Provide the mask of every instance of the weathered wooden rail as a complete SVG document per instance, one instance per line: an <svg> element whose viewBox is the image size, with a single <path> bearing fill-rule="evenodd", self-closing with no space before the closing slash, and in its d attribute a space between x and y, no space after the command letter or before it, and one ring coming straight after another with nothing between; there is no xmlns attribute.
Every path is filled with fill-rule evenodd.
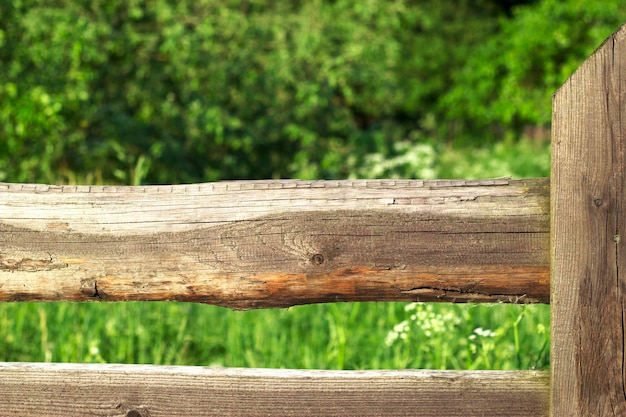
<svg viewBox="0 0 626 417"><path fill-rule="evenodd" d="M4 237L0 260L0 301L178 300L211 303L239 309L292 306L298 304L340 301L469 301L548 302L549 294L549 182L545 179L521 181L501 180L467 181L264 181L152 187L91 187L0 184L1 211L0 230Z"/></svg>
<svg viewBox="0 0 626 417"><path fill-rule="evenodd" d="M0 363L0 411L7 416L117 415L138 416L209 415L221 416L310 415L372 416L405 415L434 416L626 416L625 307L626 233L626 181L626 26L622 26L591 56L553 96L552 155L551 180L411 181L266 181L143 187L88 187L0 184L0 301L60 301L176 300L211 303L238 309L287 306L310 303L348 301L552 302L551 371L314 371L115 365Z"/></svg>

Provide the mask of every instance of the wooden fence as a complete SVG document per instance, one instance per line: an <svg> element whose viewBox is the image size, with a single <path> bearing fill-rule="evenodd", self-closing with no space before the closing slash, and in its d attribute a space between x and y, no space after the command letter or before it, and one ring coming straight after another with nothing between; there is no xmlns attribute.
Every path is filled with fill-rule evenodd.
<svg viewBox="0 0 626 417"><path fill-rule="evenodd" d="M173 300L208 303L239 309L282 307L310 303L349 301L417 301L551 303L551 371L316 371L122 365L0 363L0 413L4 416L194 416L321 416L601 416L626 415L625 304L626 238L626 181L626 26L619 28L553 96L552 178L524 180L252 181L172 186L122 187L0 184L0 301L84 301Z"/></svg>

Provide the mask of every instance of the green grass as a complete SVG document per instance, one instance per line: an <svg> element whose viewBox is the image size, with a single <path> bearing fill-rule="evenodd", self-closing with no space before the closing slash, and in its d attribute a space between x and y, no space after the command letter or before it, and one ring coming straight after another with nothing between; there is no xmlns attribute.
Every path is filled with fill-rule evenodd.
<svg viewBox="0 0 626 417"><path fill-rule="evenodd" d="M544 305L517 306L500 304L478 305L383 303L351 303L303 306L282 310L236 312L213 306L181 303L53 303L0 303L0 361L104 362L219 366L333 369L389 369L412 368L449 369L544 369L549 367L549 307ZM446 149L439 155L433 150L408 146L380 172L381 176L401 176L420 168L439 177L489 177L510 175L517 177L547 176L549 172L548 145L522 141L516 143L504 142L482 149Z"/></svg>
<svg viewBox="0 0 626 417"><path fill-rule="evenodd" d="M294 368L339 369L384 369L407 368L458 369L514 369L547 368L549 359L549 309L545 306L420 304L392 303L353 303L301 306L283 310L267 310L236 312L213 306L179 303L7 303L0 306L0 361L99 362ZM404 322L408 325L405 339L401 334L392 342L395 327ZM494 337L481 335L480 329L494 331Z"/></svg>

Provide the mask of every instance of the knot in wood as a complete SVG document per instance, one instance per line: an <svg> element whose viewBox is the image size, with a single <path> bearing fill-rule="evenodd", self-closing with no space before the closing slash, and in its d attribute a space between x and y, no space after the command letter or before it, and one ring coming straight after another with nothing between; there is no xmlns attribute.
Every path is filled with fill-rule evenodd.
<svg viewBox="0 0 626 417"><path fill-rule="evenodd" d="M140 407L130 409L126 412L125 417L150 417L150 414L147 409L142 406L138 406Z"/></svg>
<svg viewBox="0 0 626 417"><path fill-rule="evenodd" d="M319 254L316 254L311 257L311 263L313 263L315 265L321 265L324 261L324 257L323 255L318 253Z"/></svg>

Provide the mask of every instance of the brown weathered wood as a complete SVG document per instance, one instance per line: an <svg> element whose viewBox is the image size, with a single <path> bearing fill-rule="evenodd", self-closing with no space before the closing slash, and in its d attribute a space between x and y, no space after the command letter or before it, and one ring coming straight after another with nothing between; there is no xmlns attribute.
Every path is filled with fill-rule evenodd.
<svg viewBox="0 0 626 417"><path fill-rule="evenodd" d="M302 182L292 181L225 183L172 187L81 187L7 186L2 209L2 230L8 244L0 264L4 274L0 296L8 300L31 299L183 300L215 303L239 308L282 306L311 302L359 300L498 300L545 301L547 297L547 182L484 181Z"/></svg>
<svg viewBox="0 0 626 417"><path fill-rule="evenodd" d="M552 371L552 417L599 416L626 416L625 320L626 264L626 198L624 178L626 171L624 162L626 147L626 27L622 26L587 60L555 94L553 99L551 205L552 215L552 335L551 365Z"/></svg>
<svg viewBox="0 0 626 417"><path fill-rule="evenodd" d="M153 366L149 365L123 365L0 363L0 408L2 416L71 416L208 416L359 416L462 416L535 417L548 415L549 393L549 375L547 371L432 371L412 370L390 371L322 371Z"/></svg>
<svg viewBox="0 0 626 417"><path fill-rule="evenodd" d="M475 181L245 181L174 186L114 187L0 184L0 301L176 300L208 303L241 309L341 301L424 301L549 302L549 180L493 180Z"/></svg>

